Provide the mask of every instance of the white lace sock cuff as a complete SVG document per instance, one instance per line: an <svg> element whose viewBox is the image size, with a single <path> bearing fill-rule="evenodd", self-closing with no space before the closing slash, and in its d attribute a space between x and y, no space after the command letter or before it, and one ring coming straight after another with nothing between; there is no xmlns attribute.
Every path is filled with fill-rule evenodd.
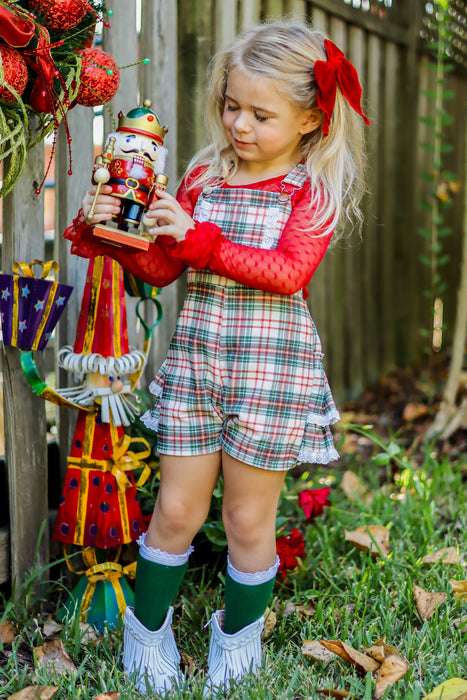
<svg viewBox="0 0 467 700"><path fill-rule="evenodd" d="M243 572L236 569L232 564L229 555L227 555L227 571L231 578L237 583L245 585L258 585L270 580L276 576L280 561L279 556L277 556L274 564L266 570L253 573Z"/></svg>
<svg viewBox="0 0 467 700"><path fill-rule="evenodd" d="M136 542L140 547L139 551L140 555L145 559L154 563L170 566L180 566L186 563L191 553L195 549L191 545L186 552L179 554L172 554L149 546L145 544L146 533L143 533Z"/></svg>

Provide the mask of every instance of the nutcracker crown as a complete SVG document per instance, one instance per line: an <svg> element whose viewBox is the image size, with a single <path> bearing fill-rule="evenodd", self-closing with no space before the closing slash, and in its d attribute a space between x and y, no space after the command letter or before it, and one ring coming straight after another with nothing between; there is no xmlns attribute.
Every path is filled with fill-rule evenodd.
<svg viewBox="0 0 467 700"><path fill-rule="evenodd" d="M168 130L168 127L160 125L157 115L151 109L151 101L146 100L143 106L139 106L133 109L125 116L121 111L118 116L118 126L117 131L136 133L153 138L159 143L163 144L165 136Z"/></svg>

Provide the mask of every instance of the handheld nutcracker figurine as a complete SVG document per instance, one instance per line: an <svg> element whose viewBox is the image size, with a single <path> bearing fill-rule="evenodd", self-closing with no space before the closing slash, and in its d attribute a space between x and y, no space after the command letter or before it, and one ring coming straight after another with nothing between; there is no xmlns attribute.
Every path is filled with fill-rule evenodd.
<svg viewBox="0 0 467 700"><path fill-rule="evenodd" d="M133 109L126 116L120 111L117 131L107 136L103 153L95 159L92 182L98 186L91 209L86 219L89 224L93 223L94 206L102 184L112 186L111 194L121 200L121 208L119 213L106 223L96 225L93 232L95 236L112 244L136 250L147 250L150 242L149 238L144 236L142 228L154 224L143 216L154 197L156 188L165 189L168 179L164 172L168 150L163 145L168 128L160 125L157 115L151 109L151 101L147 100L144 105Z"/></svg>

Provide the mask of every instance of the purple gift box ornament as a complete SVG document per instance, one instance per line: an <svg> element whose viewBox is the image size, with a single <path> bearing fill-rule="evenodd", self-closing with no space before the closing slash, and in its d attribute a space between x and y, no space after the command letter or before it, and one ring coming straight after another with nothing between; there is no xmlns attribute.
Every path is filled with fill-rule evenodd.
<svg viewBox="0 0 467 700"><path fill-rule="evenodd" d="M55 261L44 262L39 260L34 260L30 263L18 262L13 265L13 274L0 273L0 310L3 344L13 346L25 350L43 350L48 342L72 292L73 287L47 278L59 271L59 264ZM34 265L39 265L42 269L41 277L35 277L33 269Z"/></svg>

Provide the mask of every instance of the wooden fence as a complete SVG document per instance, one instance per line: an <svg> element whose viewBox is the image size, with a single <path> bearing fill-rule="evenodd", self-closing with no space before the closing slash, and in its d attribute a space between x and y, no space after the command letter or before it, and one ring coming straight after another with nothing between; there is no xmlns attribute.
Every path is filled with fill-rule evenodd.
<svg viewBox="0 0 467 700"><path fill-rule="evenodd" d="M329 378L339 404L356 396L395 366L410 366L421 357L423 349L419 331L430 322L422 291L428 286L427 269L417 260L424 244L416 231L425 219L418 203L428 186L418 174L428 168L427 152L418 145L430 137L430 130L418 120L432 111L430 99L421 93L435 84L420 34L428 31L423 19L424 3L420 0L178 0L113 0L112 29L104 33L104 47L121 67L148 56L151 64L122 70L120 90L110 106L114 115L150 98L162 121L170 126L168 137L170 188L174 188L191 154L201 145L206 70L210 57L238 31L264 18L291 16L325 30L357 67L363 84L366 110L373 122L367 133L370 163L363 238L340 245L329 252L311 283L310 306L323 342ZM32 563L38 530L48 516L46 419L44 402L33 395L22 374L16 350L2 347L9 518L3 507L0 532L0 582L9 576L20 577ZM78 210L83 193L88 186L93 158L93 111L77 106L67 116L72 136L73 176L67 177L67 145L64 133L59 133L55 165L55 258L60 262L60 281L74 285L76 289L58 328L55 347L73 343L87 262L71 256L61 234ZM27 166L14 191L3 200L3 271L10 271L14 261L44 257L44 199L32 197L45 167L42 144L29 153ZM455 230L447 242L451 262L442 270L450 284L444 298L448 338L454 316L465 192L466 112L467 83L464 64L449 77L455 95L449 110L453 117L448 136L455 147L446 168L457 174L461 187L446 222ZM183 279L161 292L165 318L156 331L144 382L147 386L164 356L184 294ZM62 409L57 416L62 477L76 415ZM42 539L36 564L48 562L48 533ZM5 538L10 530L10 564L5 564ZM104 134L112 129L109 114L104 109ZM58 373L57 384L64 387L69 377ZM135 331L133 342L139 344L133 315L130 325ZM465 43L457 60L465 60ZM466 13L459 4L458 14Z"/></svg>

